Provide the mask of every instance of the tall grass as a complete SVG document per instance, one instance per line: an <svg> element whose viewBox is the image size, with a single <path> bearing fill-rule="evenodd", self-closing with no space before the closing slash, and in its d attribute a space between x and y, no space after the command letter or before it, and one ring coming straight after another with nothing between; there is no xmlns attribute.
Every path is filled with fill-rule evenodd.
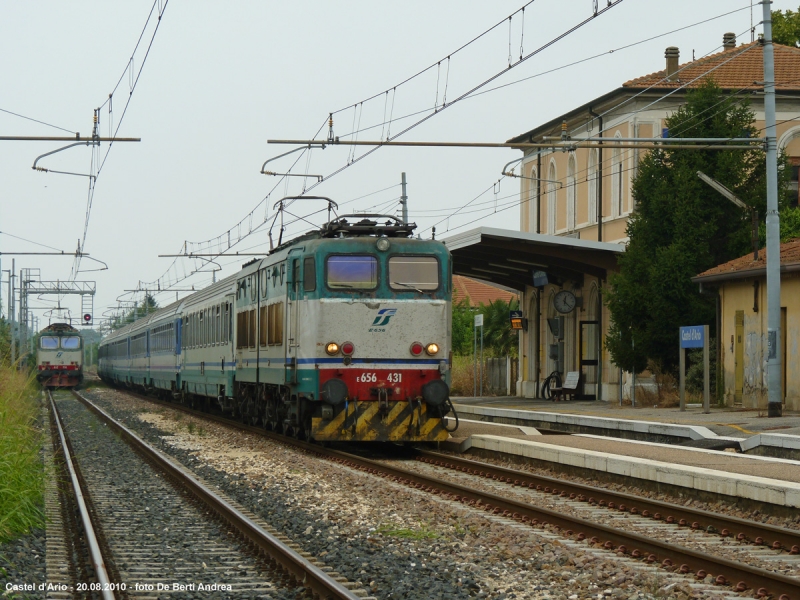
<svg viewBox="0 0 800 600"><path fill-rule="evenodd" d="M37 400L37 392L31 377L6 366L0 366L0 542L5 542L44 524L43 501L43 491L44 471L41 459L42 435L36 426L39 407Z"/></svg>

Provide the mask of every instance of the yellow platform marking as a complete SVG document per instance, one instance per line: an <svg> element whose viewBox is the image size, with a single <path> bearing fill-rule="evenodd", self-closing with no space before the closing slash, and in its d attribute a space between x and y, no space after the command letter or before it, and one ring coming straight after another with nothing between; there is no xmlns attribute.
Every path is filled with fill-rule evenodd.
<svg viewBox="0 0 800 600"><path fill-rule="evenodd" d="M719 426L724 426L733 428L747 434L754 435L756 435L756 432L751 431L734 424L720 423L715 424Z"/></svg>

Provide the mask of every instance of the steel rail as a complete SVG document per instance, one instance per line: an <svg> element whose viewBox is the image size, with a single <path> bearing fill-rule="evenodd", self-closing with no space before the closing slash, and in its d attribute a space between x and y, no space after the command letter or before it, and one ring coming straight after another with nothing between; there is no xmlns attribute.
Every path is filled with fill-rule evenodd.
<svg viewBox="0 0 800 600"><path fill-rule="evenodd" d="M550 524L564 531L568 536L575 535L578 540L586 539L602 545L607 549L625 553L636 558L640 557L650 562L661 561L662 567L671 567L678 563L677 569L683 573L693 572L704 577L713 573L719 585L731 584L737 592L751 588L764 596L770 595L777 600L800 600L800 579L794 578L646 537L638 534L624 532L579 518L566 515L544 508L504 498L494 494L424 476L401 468L388 466L369 459L269 432L260 427L240 423L231 419L209 414L125 390L132 395L157 404L258 434L361 469L372 474L384 475L398 482L408 482L412 486L448 495L457 500L479 508L540 527ZM566 488L566 482L556 481L561 488ZM594 496L601 491L592 489Z"/></svg>
<svg viewBox="0 0 800 600"><path fill-rule="evenodd" d="M138 451L154 462L159 467L191 491L248 539L265 552L295 577L298 582L322 598L349 600L359 600L359 597L305 558L290 548L239 511L198 480L194 474L157 449L151 446L135 433L117 421L101 408L74 390L73 393L76 397L110 427L116 431Z"/></svg>
<svg viewBox="0 0 800 600"><path fill-rule="evenodd" d="M711 574L716 575L718 585L731 584L739 591L751 588L764 595L769 595L780 600L800 600L800 579L794 578L653 539L638 534L621 531L580 518L561 514L552 510L505 498L500 496L422 475L335 450L327 449L317 449L318 453L334 457L340 462L353 464L370 473L385 475L399 481L409 481L412 486L450 495L454 499L482 509L540 527L549 524L561 529L569 537L575 535L578 540L588 539L609 549L651 562L662 561L662 566L671 567L674 561L681 565L677 569L682 573L694 572L700 580Z"/></svg>
<svg viewBox="0 0 800 600"><path fill-rule="evenodd" d="M66 435L62 427L60 415L50 392L48 390L47 395L50 403L55 424L57 428L66 465L68 469L78 509L83 526L85 538L88 546L92 563L100 588L99 592L104 600L114 600L115 596L111 589L111 585L102 552L94 530L93 524L84 499L84 495L73 463L71 454L68 448Z"/></svg>
<svg viewBox="0 0 800 600"><path fill-rule="evenodd" d="M635 495L590 486L485 463L424 450L418 450L420 456L434 461L436 465L503 480L514 485L520 485L560 495L567 495L571 498L660 520L697 529L707 529L711 527L723 536L733 535L740 541L748 540L758 545L767 545L776 550L783 548L793 554L800 554L800 531L790 530L735 517L692 508Z"/></svg>

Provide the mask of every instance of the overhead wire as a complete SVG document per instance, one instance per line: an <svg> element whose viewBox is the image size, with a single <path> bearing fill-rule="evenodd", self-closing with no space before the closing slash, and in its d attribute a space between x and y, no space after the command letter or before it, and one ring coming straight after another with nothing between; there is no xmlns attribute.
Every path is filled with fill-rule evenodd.
<svg viewBox="0 0 800 600"><path fill-rule="evenodd" d="M438 111L431 112L414 123L408 126L399 133L387 138L386 142L394 140L438 114L443 110L459 102L521 64L542 51L568 36L622 2L624 0L608 0L607 6L595 12L588 18L580 22L526 55L522 56L508 68L503 69L461 95L449 103L444 103ZM438 70L444 58L390 88L330 113L331 116L361 105L360 113L363 114L363 103L384 96L385 101L388 101L388 92L404 84L436 66ZM383 145L374 147L356 158L354 150L348 154L348 159L344 165L322 178L324 179L302 189L304 194L378 150ZM504 19L463 45L447 56L448 66L443 102L445 102L447 85L449 81L449 62L452 56L503 24L510 18L519 13L519 9ZM260 202L238 225L239 225L262 206ZM201 247L216 238L202 242L191 244L195 247ZM254 229L249 231L244 237L251 234L262 226L265 221ZM386 124L386 106L384 106L384 127ZM529 6L534 0L525 3L522 8ZM284 178L287 185L289 180Z"/></svg>
<svg viewBox="0 0 800 600"><path fill-rule="evenodd" d="M97 180L106 162L114 144L113 138L116 138L125 117L140 77L148 58L160 26L162 18L170 0L159 0L155 0L126 67L108 98L95 112L95 119L98 119L100 109L112 102L113 96L124 78L126 72L128 72L130 88L122 113L117 122L113 134L102 160L93 153L91 161L92 168L87 195L87 201L81 247L85 248ZM134 78L134 58L156 8L158 17L151 37L146 50ZM69 279L74 281L80 269L80 256L77 256ZM95 132L100 124L95 120ZM96 165L96 172L93 171Z"/></svg>
<svg viewBox="0 0 800 600"><path fill-rule="evenodd" d="M0 112L12 115L23 119L50 127L59 130L78 136L78 132L48 123L44 121L23 115L6 109L0 108Z"/></svg>
<svg viewBox="0 0 800 600"><path fill-rule="evenodd" d="M508 84L504 84L495 88L491 88L487 90L476 92L477 87L472 90L458 99L458 100L463 99L470 98L474 96L480 95L506 87L531 79L535 77L571 66L597 58L611 53L630 48L645 42L662 37L669 34L696 26L700 24L708 22L746 9L747 7L742 8L727 12L708 19L705 19L678 29L672 30L669 32L664 33L657 36L653 36L644 40L623 46L598 55L594 55L585 59L571 63L555 69L552 69L544 73L538 74L530 77L524 78L515 82L509 82ZM349 133L342 136L357 136L359 132L362 132L375 127L385 125L398 121L408 117L405 115L400 117L394 118L393 115L393 107L392 107L389 120L387 121L385 117L385 110L384 113L384 118L383 123L368 127L363 129L360 127L361 115L363 115L363 103L370 100L378 97L382 94L388 94L388 90L393 90L393 97L396 92L396 85L394 87L377 94L374 95L359 102L334 112L334 114L350 108L354 109L353 119L354 125L356 122L356 113L359 113L358 120L358 125L355 126L355 130ZM355 152L355 146L353 149L352 154L349 153L348 158L348 163L351 164L356 161L366 156L367 155L362 156L357 159L356 160L354 156ZM395 139L404 132L409 130L418 124L424 121L426 119L421 119L418 123L413 125L402 132L391 137L391 139ZM256 226L253 230L249 232L244 236L241 237L241 239L255 233L259 230L260 226ZM410 116L414 116L416 114L421 114L425 112L430 112L430 109L424 109L413 114ZM308 188L304 188L304 193L317 186L316 184ZM428 69L421 71L416 75L418 75L431 68L430 66ZM440 67L441 60L436 64L437 68ZM458 214L458 210L456 213L449 215L448 218L454 216L454 214ZM434 105L438 104L438 90L437 93L437 101ZM335 170L334 174L339 172L343 169L340 169L336 171ZM502 22L498 23L498 25L506 21L508 19L504 19ZM636 111L633 111L633 113L639 112L642 110L640 109ZM219 240L218 239L223 236L219 236L213 239ZM398 86L405 82L410 80L410 78L398 85ZM324 179L328 179L332 175L329 175ZM240 225L246 219L244 219L238 224ZM605 162L611 159L604 159L604 163ZM468 203L461 208L463 208L469 205ZM199 245L203 243L191 243ZM257 208L259 208L261 203L258 204ZM204 243L210 242L213 240L210 240ZM247 216L252 216L252 210L250 215ZM454 101L449 104L456 103ZM485 83L478 87L485 85ZM388 95L386 97L388 102ZM524 28L523 30L523 36L524 34ZM263 200L265 200L269 197L268 197ZM492 189L491 187L488 189ZM308 166L308 160L307 163Z"/></svg>

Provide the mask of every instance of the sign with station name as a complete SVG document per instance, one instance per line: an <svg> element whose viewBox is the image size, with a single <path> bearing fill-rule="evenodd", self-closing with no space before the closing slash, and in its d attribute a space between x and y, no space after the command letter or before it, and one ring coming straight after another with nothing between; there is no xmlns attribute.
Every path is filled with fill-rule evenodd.
<svg viewBox="0 0 800 600"><path fill-rule="evenodd" d="M704 348L704 326L700 325L698 326L685 326L680 328L680 348Z"/></svg>

